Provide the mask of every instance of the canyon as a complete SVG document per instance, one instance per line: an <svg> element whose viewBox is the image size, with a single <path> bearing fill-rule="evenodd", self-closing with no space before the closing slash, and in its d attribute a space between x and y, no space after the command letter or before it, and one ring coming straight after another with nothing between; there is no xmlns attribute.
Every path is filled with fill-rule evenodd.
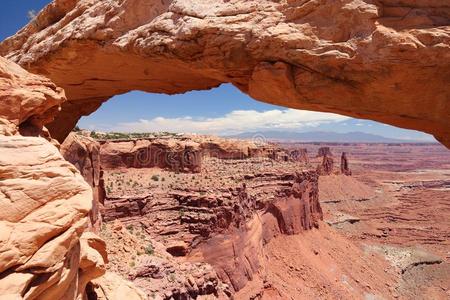
<svg viewBox="0 0 450 300"><path fill-rule="evenodd" d="M0 43L0 296L9 299L222 299L401 298L448 299L450 287L449 244L449 151L438 144L274 144L209 137L173 136L156 139L100 140L91 134L71 133L81 116L90 115L112 96L134 90L169 94L212 88L228 82L257 100L292 108L329 112L373 120L433 134L445 147L450 147L449 90L450 7L445 2L434 0L244 1L181 0L141 1L54 0L20 31ZM334 165L340 156L340 169Z"/></svg>
<svg viewBox="0 0 450 300"><path fill-rule="evenodd" d="M357 298L369 295L388 297L395 295L408 298L433 297L445 299L449 287L448 239L450 224L442 218L448 211L448 164L437 167L438 161L449 161L449 153L435 145L395 145L347 144L324 147L313 144L273 144L255 145L251 142L199 136L165 137L177 150L180 143L198 143L202 158L199 172L181 172L177 169L156 167L132 168L120 164L112 168L108 160L115 147L123 150L123 140L90 141L100 146L97 160L104 163L105 198L102 204L103 227L100 234L110 247L108 254L111 270L131 280L149 296L165 299L210 296L222 299L283 299L291 297L298 299L337 297ZM254 155L233 156L223 152L220 159L200 143L206 140L222 149L227 145L231 154L252 145ZM147 151L156 151L163 156L172 157L171 150L163 153L150 144L159 145L164 138L147 139ZM420 230L420 216L440 221L427 230ZM326 164L334 153L342 153L340 166ZM390 178L416 178L414 183L391 183ZM319 266L322 259L340 270L331 272ZM321 154L305 159L297 159L300 152ZM297 246L293 249L274 246L279 243ZM328 171L320 176L316 169L324 169L324 161ZM338 277L347 278L341 282L328 281ZM143 145L143 140L135 139L132 144ZM104 158L101 153L104 145L108 150ZM395 218L392 212L398 210L403 213ZM430 197L434 200L432 205L425 203ZM191 278L192 269L200 270ZM331 251L321 246L329 243ZM78 134L72 132L67 141ZM235 150L228 145L240 145ZM369 288L360 285L365 281ZM135 149L128 149L137 156ZM293 271L286 274L286 267ZM352 162L347 156L352 153ZM422 161L425 155L430 159Z"/></svg>

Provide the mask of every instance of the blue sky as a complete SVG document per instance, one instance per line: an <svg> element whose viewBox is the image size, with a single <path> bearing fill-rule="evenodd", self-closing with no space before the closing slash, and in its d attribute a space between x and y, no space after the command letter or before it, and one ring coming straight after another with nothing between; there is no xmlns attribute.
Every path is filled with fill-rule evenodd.
<svg viewBox="0 0 450 300"><path fill-rule="evenodd" d="M162 130L163 131L190 132L220 134L232 134L247 131L278 130L291 131L333 131L342 133L358 131L380 135L391 138L425 140L434 141L433 137L416 131L406 130L371 121L355 119L333 114L326 114L288 109L256 101L242 93L231 85L227 84L209 91L195 91L173 96L146 93L136 91L114 97L93 114L80 120L79 124L81 128L93 129L101 131L133 131L137 132ZM2 9L0 13L0 39L2 40L15 33L29 21L29 11L39 12L50 0L2 0Z"/></svg>

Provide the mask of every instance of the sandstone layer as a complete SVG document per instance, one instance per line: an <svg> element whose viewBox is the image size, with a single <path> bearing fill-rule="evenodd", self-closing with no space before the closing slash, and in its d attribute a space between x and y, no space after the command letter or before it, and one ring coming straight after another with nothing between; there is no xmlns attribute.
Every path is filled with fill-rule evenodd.
<svg viewBox="0 0 450 300"><path fill-rule="evenodd" d="M149 168L153 167L164 168L179 172L192 172L197 173L201 171L202 156L202 152L199 144L191 141L178 141L173 139L167 140L152 140L140 139L142 140L118 141L107 141L101 144L100 155L101 165L103 169L134 168Z"/></svg>
<svg viewBox="0 0 450 300"><path fill-rule="evenodd" d="M288 107L337 113L360 118L365 118L430 133L448 147L450 143L449 115L450 111L449 91L450 65L450 6L446 1L432 0L373 0L251 1L174 0L154 1L130 0L123 1L55 0L39 13L35 19L15 35L0 44L0 53L31 71L46 75L65 90L69 99L56 119L49 127L54 137L62 141L74 126L80 117L91 113L112 96L134 90L170 94L216 87L223 83L231 83L255 99Z"/></svg>
<svg viewBox="0 0 450 300"><path fill-rule="evenodd" d="M105 243L93 233L83 232L90 222L88 216L93 204L92 190L75 167L64 159L43 126L52 119L65 99L64 92L45 77L30 74L19 66L0 57L0 100L2 104L0 110L0 278L0 295L14 299L84 299L86 285L93 279L100 276L105 272L106 256Z"/></svg>

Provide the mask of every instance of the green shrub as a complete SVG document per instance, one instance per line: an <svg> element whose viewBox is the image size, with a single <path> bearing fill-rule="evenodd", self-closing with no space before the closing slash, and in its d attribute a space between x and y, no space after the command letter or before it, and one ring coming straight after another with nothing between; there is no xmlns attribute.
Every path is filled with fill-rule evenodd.
<svg viewBox="0 0 450 300"><path fill-rule="evenodd" d="M134 233L133 232L134 229L132 225L127 225L126 228L130 233Z"/></svg>
<svg viewBox="0 0 450 300"><path fill-rule="evenodd" d="M154 253L154 249L152 244L150 242L147 247L145 249L145 253L149 255L153 255Z"/></svg>
<svg viewBox="0 0 450 300"><path fill-rule="evenodd" d="M154 175L150 178L154 181L159 181L159 176L158 175Z"/></svg>

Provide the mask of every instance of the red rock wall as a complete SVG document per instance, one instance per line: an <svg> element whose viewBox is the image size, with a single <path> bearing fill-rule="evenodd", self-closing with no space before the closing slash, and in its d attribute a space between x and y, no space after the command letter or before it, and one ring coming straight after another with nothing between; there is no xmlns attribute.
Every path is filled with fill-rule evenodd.
<svg viewBox="0 0 450 300"><path fill-rule="evenodd" d="M273 238L281 234L293 235L318 226L318 221L322 220L323 216L318 197L318 174L313 171L296 174L292 187L281 190L275 200L267 203L264 210L254 214L243 224L239 227L231 227L227 232L216 234L204 242L197 248L193 249L190 255L190 259L196 261L205 261L214 266L221 280L231 285L235 291L242 289L245 285L264 270L264 245Z"/></svg>
<svg viewBox="0 0 450 300"><path fill-rule="evenodd" d="M318 174L315 172L303 172L296 175L292 187L286 189L280 192L278 197L274 201L269 203L265 213L263 215L264 226L266 241L270 240L276 233L286 234L288 235L297 234L304 230L308 230L318 226L318 221L323 219L323 215L318 196ZM277 224L273 226L273 217L275 217ZM266 215L271 215L270 217Z"/></svg>
<svg viewBox="0 0 450 300"><path fill-rule="evenodd" d="M130 168L144 168L157 167L182 172L201 172L202 154L197 143L168 141L131 140L133 141L115 142L106 142L101 145L100 154L101 165L103 169Z"/></svg>

